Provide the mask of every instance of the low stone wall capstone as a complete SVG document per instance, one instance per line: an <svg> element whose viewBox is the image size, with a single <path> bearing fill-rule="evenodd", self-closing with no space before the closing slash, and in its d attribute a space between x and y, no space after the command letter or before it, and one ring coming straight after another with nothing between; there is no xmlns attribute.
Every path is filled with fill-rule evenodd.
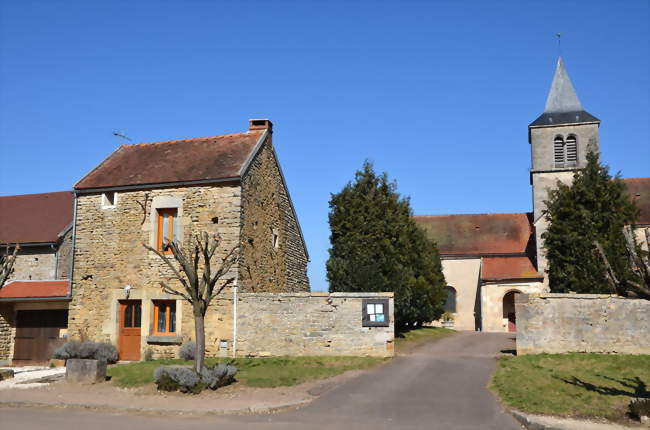
<svg viewBox="0 0 650 430"><path fill-rule="evenodd" d="M237 302L237 356L300 356L333 355L373 356L385 357L394 355L394 310L393 293L313 293L240 293ZM364 300L383 300L388 301L388 326L382 327L376 326L370 327L362 325Z"/></svg>
<svg viewBox="0 0 650 430"><path fill-rule="evenodd" d="M617 296L588 294L521 294L516 298L517 334L517 354L585 352L608 353L650 354L650 301L638 299L630 299Z"/></svg>

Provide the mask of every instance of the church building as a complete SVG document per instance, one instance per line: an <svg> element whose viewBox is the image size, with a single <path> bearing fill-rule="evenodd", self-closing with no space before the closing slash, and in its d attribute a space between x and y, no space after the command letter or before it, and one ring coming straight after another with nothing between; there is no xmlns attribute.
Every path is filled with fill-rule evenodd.
<svg viewBox="0 0 650 430"><path fill-rule="evenodd" d="M528 138L531 149L532 167L530 171L533 207L530 213L427 215L415 216L415 220L437 244L442 258L443 270L448 285L446 309L455 329L464 330L479 330L493 332L516 331L515 294L548 292L547 266L541 237L547 228L544 212L549 189L555 187L557 181L569 184L576 170L586 167L588 151L599 152L599 134L600 120L585 110L578 98L561 56L558 61L543 113L528 126ZM642 211L636 227L638 234L650 227L650 178L624 179L631 197Z"/></svg>

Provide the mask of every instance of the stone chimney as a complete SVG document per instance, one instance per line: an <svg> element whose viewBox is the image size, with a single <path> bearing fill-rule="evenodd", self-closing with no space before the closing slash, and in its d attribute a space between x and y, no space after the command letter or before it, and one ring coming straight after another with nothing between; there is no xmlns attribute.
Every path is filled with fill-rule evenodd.
<svg viewBox="0 0 650 430"><path fill-rule="evenodd" d="M272 129L273 125L272 122L268 119L250 119L249 122L249 131L258 130L267 130L272 133Z"/></svg>

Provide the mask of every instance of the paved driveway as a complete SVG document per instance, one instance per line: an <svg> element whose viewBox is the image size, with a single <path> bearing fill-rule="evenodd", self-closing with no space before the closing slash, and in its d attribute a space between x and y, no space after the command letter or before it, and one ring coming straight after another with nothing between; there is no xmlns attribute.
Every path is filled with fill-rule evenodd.
<svg viewBox="0 0 650 430"><path fill-rule="evenodd" d="M294 411L269 415L188 418L184 417L152 417L71 410L0 408L0 427L30 429L49 428L53 429L76 428L111 429L120 428L157 429L247 429L251 428L270 429L442 429L449 430L474 429L515 430L521 428L500 406L494 397L485 387L495 366L495 357L500 350L513 348L512 335L463 332L434 343L425 345L408 355L399 357L387 364L364 374L326 393L307 407Z"/></svg>

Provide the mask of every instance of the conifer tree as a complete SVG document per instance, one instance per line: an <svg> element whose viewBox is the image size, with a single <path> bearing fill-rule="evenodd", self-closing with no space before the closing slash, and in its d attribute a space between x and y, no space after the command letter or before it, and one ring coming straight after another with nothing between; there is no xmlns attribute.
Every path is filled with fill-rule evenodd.
<svg viewBox="0 0 650 430"><path fill-rule="evenodd" d="M331 196L329 220L331 231L331 246L327 263L327 276L331 292L395 292L395 318L397 327L414 326L439 318L443 311L442 307L445 299L445 283L437 247L414 222L408 198L402 198L396 191L396 184L389 182L386 172L379 176L375 174L372 164L366 161L361 171L357 171L354 182L348 183L340 193Z"/></svg>
<svg viewBox="0 0 650 430"><path fill-rule="evenodd" d="M629 291L625 286L634 281L637 276L631 270L629 256L623 232L624 227L634 223L638 218L638 209L627 194L625 185L618 174L612 179L608 167L600 163L598 154L591 152L587 156L588 163L585 168L576 172L571 185L558 183L557 188L550 191L545 215L549 223L549 228L542 236L548 262L550 287L552 292L600 293L628 295ZM604 260L608 261L613 271L618 277L619 285L614 286L608 280L606 264ZM605 258L599 255L598 244L602 247Z"/></svg>

